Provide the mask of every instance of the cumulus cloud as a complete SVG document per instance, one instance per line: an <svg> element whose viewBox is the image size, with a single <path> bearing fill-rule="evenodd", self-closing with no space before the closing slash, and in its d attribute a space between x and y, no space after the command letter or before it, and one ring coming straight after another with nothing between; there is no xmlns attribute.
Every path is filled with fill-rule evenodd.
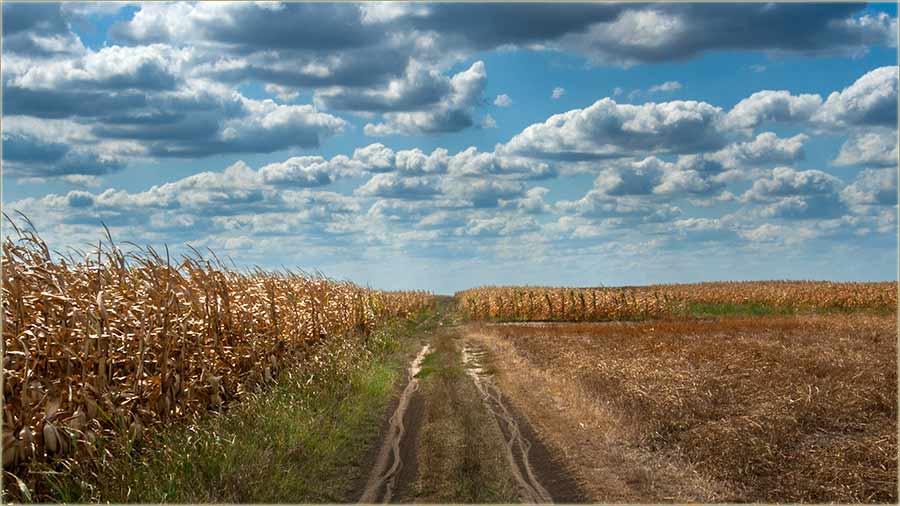
<svg viewBox="0 0 900 506"><path fill-rule="evenodd" d="M509 200L501 200L500 205L504 207L517 209L525 213L537 215L551 212L552 206L546 201L545 196L549 193L549 189L541 186L537 186L527 190L521 198Z"/></svg>
<svg viewBox="0 0 900 506"><path fill-rule="evenodd" d="M504 155L494 152L482 152L473 146L451 155L446 148L437 148L428 154L417 148L406 150L394 150L381 143L374 143L364 147L355 149L351 158L347 159L339 155L331 160L332 165L340 160L338 173L349 175L360 175L366 173L395 172L402 177L449 174L454 177L498 177L508 179L533 180L554 177L557 173L553 166L545 162L528 158Z"/></svg>
<svg viewBox="0 0 900 506"><path fill-rule="evenodd" d="M506 217L489 217L487 218L474 218L469 220L466 224L464 231L465 235L485 237L488 236L504 236L521 234L521 233L538 229L538 225L533 219L525 217L512 218Z"/></svg>
<svg viewBox="0 0 900 506"><path fill-rule="evenodd" d="M652 93L659 92L670 92L678 90L684 86L680 82L676 81L668 81L663 83L649 87L649 91Z"/></svg>
<svg viewBox="0 0 900 506"><path fill-rule="evenodd" d="M827 129L838 129L850 126L893 126L897 124L898 66L879 68L866 73L842 91L831 93L825 101L817 94L807 94L793 95L786 90L776 91L768 90L757 92L735 105L725 118L724 123L727 127L735 129L752 129L766 122L788 122L801 123L808 122L817 127Z"/></svg>
<svg viewBox="0 0 900 506"><path fill-rule="evenodd" d="M415 177L408 177L393 173L384 173L375 175L356 190L355 194L362 196L410 200L416 200L427 199L439 193L439 179L427 176Z"/></svg>
<svg viewBox="0 0 900 506"><path fill-rule="evenodd" d="M353 224L350 215L359 212L360 207L355 198L330 192L314 191L306 187L326 185L335 159L326 162L317 157L297 157L278 164L270 164L256 171L243 162L237 162L219 172L203 172L136 192L110 188L98 193L76 190L63 195L50 194L39 199L25 199L11 203L12 208L20 210L43 223L59 223L67 227L98 227L101 220L114 229L119 239L136 240L145 243L156 237L189 241L234 238L248 232L263 237L274 234L281 235L327 234L330 238L327 242L332 244ZM253 246L261 246L258 240Z"/></svg>
<svg viewBox="0 0 900 506"><path fill-rule="evenodd" d="M723 189L725 184L716 178L701 173L695 170L677 170L675 171L668 171L663 173L658 185L653 190L654 193L662 195L678 195L707 196L717 192Z"/></svg>
<svg viewBox="0 0 900 506"><path fill-rule="evenodd" d="M822 195L834 193L841 185L840 179L818 170L810 170L798 171L788 167L778 167L773 169L768 177L756 180L745 195L748 199L764 201L772 197L807 195Z"/></svg>
<svg viewBox="0 0 900 506"><path fill-rule="evenodd" d="M382 34L378 23L363 23L363 10L356 6L335 4L304 4L292 5L256 3L236 4L174 3L170 4L146 4L129 20L114 25L111 30L114 38L134 44L143 44L156 42L179 43L214 43L232 47L238 52L275 49L294 50L325 48L333 49L361 47L379 40ZM305 29L296 30L301 24ZM309 23L312 18L316 23Z"/></svg>
<svg viewBox="0 0 900 506"><path fill-rule="evenodd" d="M552 92L551 94L551 98L555 100L559 99L565 95L566 91L564 88L560 87L555 87Z"/></svg>
<svg viewBox="0 0 900 506"><path fill-rule="evenodd" d="M789 4L666 4L626 8L616 17L608 21L594 23L581 32L567 34L560 39L560 46L578 50L598 62L626 64L653 63L686 59L708 51L727 49L759 50L771 52L811 54L858 54L874 44L896 46L896 19L885 15L856 15L864 6L832 5L811 11L806 6Z"/></svg>
<svg viewBox="0 0 900 506"><path fill-rule="evenodd" d="M679 237L691 241L722 241L736 238L737 234L729 220L726 216L725 218L690 218L678 219L672 222L672 226Z"/></svg>
<svg viewBox="0 0 900 506"><path fill-rule="evenodd" d="M759 211L760 216L768 218L799 219L831 218L841 216L846 210L839 193L843 183L837 178L819 170L810 170L798 171L788 167L776 167L767 177L756 180L740 199L746 202L766 203Z"/></svg>
<svg viewBox="0 0 900 506"><path fill-rule="evenodd" d="M862 76L850 86L839 92L833 92L813 117L814 121L831 126L860 125L897 127L898 75L898 66L889 66L873 70Z"/></svg>
<svg viewBox="0 0 900 506"><path fill-rule="evenodd" d="M897 131L889 129L878 129L852 135L842 146L838 155L833 163L840 166L859 165L882 166L889 166L898 167L898 146Z"/></svg>
<svg viewBox="0 0 900 506"><path fill-rule="evenodd" d="M315 96L317 101L324 107L331 109L376 112L408 111L419 110L433 106L443 100L449 100L448 94L462 92L452 86L451 78L443 75L435 69L428 68L413 60L409 64L404 77L390 80L384 87L365 88L353 87L334 87L317 90Z"/></svg>
<svg viewBox="0 0 900 506"><path fill-rule="evenodd" d="M14 68L4 75L4 114L49 119L70 119L88 127L93 141L131 142L131 155L169 157L195 157L227 152L253 152L264 153L294 147L317 147L322 138L341 133L346 123L343 119L318 111L310 105L281 105L269 100L248 99L236 91L213 82L184 77L184 68L191 59L191 52L157 44L137 47L108 47L73 58L63 58L44 65Z"/></svg>
<svg viewBox="0 0 900 506"><path fill-rule="evenodd" d="M267 93L276 97L283 102L289 102L295 100L299 95L299 90L292 87L273 84L266 84L264 88Z"/></svg>
<svg viewBox="0 0 900 506"><path fill-rule="evenodd" d="M240 97L241 113L217 125L196 125L196 130L191 129L176 136L179 132L159 132L166 136L165 140L153 138L159 134L153 133L149 138L149 150L152 155L162 157L193 157L232 152L237 153L267 153L293 147L313 148L318 147L322 139L342 132L347 124L345 120L319 111L309 105L282 105L268 99L260 101ZM141 138L142 129L121 129L121 135L111 128L105 128L104 134Z"/></svg>
<svg viewBox="0 0 900 506"><path fill-rule="evenodd" d="M295 110L280 112L279 116L292 116L291 126L241 128L242 122L252 126L262 105L252 106L232 88L239 83L261 82L267 92L284 103L296 100L300 88L311 88L317 103L335 110L385 114L363 129L371 135L453 132L475 125L473 114L487 78L479 63L451 78L440 70L471 57L477 51L502 47L575 50L595 59L623 62L675 61L708 50L735 48L816 54L864 50L867 46L896 44L896 18L861 13L862 6L745 5L570 5L564 7L505 5L458 6L448 5L221 3L147 3L111 28L112 43L98 50L88 50L68 26L76 19L119 12L120 5L99 8L48 4L4 4L4 110L9 114L46 118L71 118L94 125L97 139L140 143L145 156L200 156L220 149L229 152L259 152L300 147L315 147L321 138L339 133L338 122ZM847 124L885 124L891 120L877 103L865 105L858 96L896 96L896 67L887 88L879 80L891 75L882 68L827 101L817 121ZM798 15L805 22L781 31L771 29ZM779 117L776 110L736 122L753 125L767 116ZM804 107L794 104L800 111L787 117L803 118ZM659 86L660 90L673 89L675 81ZM562 97L563 88L553 90L553 98ZM497 104L506 104L507 95L499 95ZM190 139L190 144L178 145L178 139ZM876 109L863 112L856 104Z"/></svg>
<svg viewBox="0 0 900 506"><path fill-rule="evenodd" d="M867 169L861 172L853 182L841 191L841 199L851 207L863 212L870 206L897 206L898 180L897 171L894 167L887 169Z"/></svg>
<svg viewBox="0 0 900 506"><path fill-rule="evenodd" d="M634 196L611 196L599 190L591 190L580 199L572 201L564 200L557 202L556 209L562 212L582 217L596 219L626 219L630 221L635 221L648 223L667 222L672 220L681 214L681 209L673 205L651 201L647 199Z"/></svg>
<svg viewBox="0 0 900 506"><path fill-rule="evenodd" d="M410 150L402 150L396 153L396 169L402 173L410 175L415 175L438 174L446 172L448 167L450 158L447 150L443 148L436 148L429 155L417 148Z"/></svg>
<svg viewBox="0 0 900 506"><path fill-rule="evenodd" d="M769 223L765 223L756 227L739 232L739 235L746 240L755 243L783 243L789 245L801 243L813 236L812 232L806 229L791 227Z"/></svg>
<svg viewBox="0 0 900 506"><path fill-rule="evenodd" d="M513 103L512 99L506 94L501 94L496 97L493 103L499 107L510 107Z"/></svg>
<svg viewBox="0 0 900 506"><path fill-rule="evenodd" d="M725 185L717 179L718 172L698 170L699 166L694 161L685 159L675 163L665 162L653 156L625 165L604 170L595 180L595 188L601 194L612 197L621 196L664 196L668 198L707 196L722 189Z"/></svg>
<svg viewBox="0 0 900 506"><path fill-rule="evenodd" d="M754 93L749 97L742 100L731 109L724 118L724 124L730 128L739 129L747 129L754 128L767 121L794 122L801 122L809 120L818 110L822 103L821 96L814 94L807 94L793 95L788 91L783 90L779 91L766 90Z"/></svg>
<svg viewBox="0 0 900 506"><path fill-rule="evenodd" d="M293 157L283 162L269 164L263 167L259 171L263 181L267 183L286 185L294 185L302 187L313 187L327 185L333 181L333 171L329 164L324 158L317 156L306 156L302 157Z"/></svg>
<svg viewBox="0 0 900 506"><path fill-rule="evenodd" d="M458 131L473 125L472 110L482 95L487 79L487 74L483 62L477 61L468 69L453 76L450 81L451 92L438 103L425 110L410 112L390 112L383 115L385 122L376 124L370 123L364 127L365 135L380 136L395 134L410 135L426 133L437 133Z"/></svg>
<svg viewBox="0 0 900 506"><path fill-rule="evenodd" d="M520 196L524 191L525 187L522 183L517 181L490 179L477 179L450 177L441 179L440 188L449 197L463 200L471 203L474 207L481 208L497 207L501 200L508 200Z"/></svg>
<svg viewBox="0 0 900 506"><path fill-rule="evenodd" d="M2 8L2 25L4 52L5 58L10 52L22 56L41 59L68 54L77 54L83 52L85 48L79 37L70 30L60 4L46 3L3 3Z"/></svg>
<svg viewBox="0 0 900 506"><path fill-rule="evenodd" d="M619 104L609 98L604 98L587 107L552 116L544 122L529 126L500 148L504 151L528 156L571 161L629 156L641 153L688 153L718 148L726 142L717 125L723 110L705 102L677 101L639 105Z"/></svg>
<svg viewBox="0 0 900 506"><path fill-rule="evenodd" d="M529 158L512 156L496 152L480 152L473 146L457 153L448 159L447 167L450 174L457 177L480 177L503 176L520 179L543 179L556 176L556 171L550 164Z"/></svg>
<svg viewBox="0 0 900 506"><path fill-rule="evenodd" d="M19 178L23 177L36 178L75 176L73 175L96 176L115 172L124 168L124 162L119 159L105 156L89 149L76 148L67 143L59 142L13 131L14 132L3 132L2 138L4 170L7 175Z"/></svg>
<svg viewBox="0 0 900 506"><path fill-rule="evenodd" d="M734 143L706 157L720 163L724 168L734 169L761 166L769 164L789 164L803 159L805 155L804 150L804 144L809 138L806 134L800 134L787 138L780 138L772 132L759 133L752 141Z"/></svg>
<svg viewBox="0 0 900 506"><path fill-rule="evenodd" d="M4 82L13 88L33 90L78 89L102 91L115 91L131 89L154 90L168 90L174 88L178 79L179 69L190 57L190 52L186 50L177 50L168 46L156 45L133 47L105 47L96 52L90 51L76 58L55 60L42 65L29 68L24 72L11 77Z"/></svg>

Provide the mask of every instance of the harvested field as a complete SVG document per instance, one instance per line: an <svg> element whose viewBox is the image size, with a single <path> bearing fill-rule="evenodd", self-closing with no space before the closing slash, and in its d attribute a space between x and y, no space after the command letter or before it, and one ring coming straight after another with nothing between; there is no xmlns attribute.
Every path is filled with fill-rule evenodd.
<svg viewBox="0 0 900 506"><path fill-rule="evenodd" d="M542 396L553 399L576 398L591 403L571 411L591 427L581 445L591 445L591 439L614 439L635 462L665 461L695 471L702 480L684 478L679 492L672 477L667 479L670 491L650 495L649 500L696 500L786 502L897 502L897 408L896 317L855 313L774 317L666 320L631 323L544 325L473 325L469 333L486 336L530 368L531 389L546 389ZM595 496L594 501L649 499L639 495ZM592 475L573 461L576 473L583 481ZM698 483L713 484L710 490L691 493ZM553 379L541 385L541 377Z"/></svg>

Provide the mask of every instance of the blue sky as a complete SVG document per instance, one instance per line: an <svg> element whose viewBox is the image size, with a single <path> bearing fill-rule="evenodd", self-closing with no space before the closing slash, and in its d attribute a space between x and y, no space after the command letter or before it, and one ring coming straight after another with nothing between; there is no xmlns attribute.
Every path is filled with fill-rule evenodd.
<svg viewBox="0 0 900 506"><path fill-rule="evenodd" d="M209 248L243 266L303 268L381 288L420 288L445 293L483 284L615 285L733 279L895 280L897 271L897 4L524 4L85 3L23 4L3 2L3 210L24 212L54 248L83 247L101 238L103 221L117 239L186 251L186 245Z"/></svg>

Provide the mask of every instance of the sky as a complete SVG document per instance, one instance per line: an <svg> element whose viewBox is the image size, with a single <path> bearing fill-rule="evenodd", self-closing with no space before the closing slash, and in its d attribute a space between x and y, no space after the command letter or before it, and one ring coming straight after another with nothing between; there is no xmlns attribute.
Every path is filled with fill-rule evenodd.
<svg viewBox="0 0 900 506"><path fill-rule="evenodd" d="M113 239L186 254L189 246L229 259L237 268L300 269L383 289L424 289L443 294L481 285L617 285L757 279L897 280L897 4L705 4L199 3L2 3L2 199L6 214L25 213L49 245L63 253L95 246L109 226Z"/></svg>

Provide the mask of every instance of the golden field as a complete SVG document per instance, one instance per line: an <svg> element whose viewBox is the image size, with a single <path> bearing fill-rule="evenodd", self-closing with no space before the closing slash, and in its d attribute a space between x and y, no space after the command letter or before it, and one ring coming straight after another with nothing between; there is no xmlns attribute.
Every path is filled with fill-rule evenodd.
<svg viewBox="0 0 900 506"><path fill-rule="evenodd" d="M97 457L105 441L125 441L127 445L136 444L158 425L215 411L277 376L278 372L306 358L311 344L334 336L357 335L362 342L380 322L405 316L431 305L431 296L425 292L381 292L308 274L254 272L242 273L227 269L219 260L196 256L173 260L148 248L127 254L109 239L79 259L52 257L46 244L34 232L17 230L18 238L7 238L3 244L3 464L6 487L33 489L42 478L28 470L47 462L59 465Z"/></svg>
<svg viewBox="0 0 900 506"><path fill-rule="evenodd" d="M474 320L525 321L601 321L642 319L683 314L698 305L758 306L776 310L825 310L848 311L859 310L894 311L897 306L897 282L875 282L871 283L810 281L755 281L751 282L719 282L639 286L635 287L560 288L552 287L481 287L463 291L456 294L460 308L467 317Z"/></svg>

